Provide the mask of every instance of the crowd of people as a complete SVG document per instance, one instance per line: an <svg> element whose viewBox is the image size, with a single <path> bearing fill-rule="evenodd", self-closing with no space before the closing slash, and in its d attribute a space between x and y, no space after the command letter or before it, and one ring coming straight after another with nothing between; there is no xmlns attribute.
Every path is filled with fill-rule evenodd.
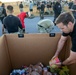
<svg viewBox="0 0 76 75"><path fill-rule="evenodd" d="M5 4L3 2L2 5L0 7L0 19L2 23L2 34L9 33L17 33L22 32L20 33L25 33L25 29L24 20L28 15L26 12L25 13L21 7L20 10L21 11L17 16L13 15L14 10L12 5L8 5L5 9ZM19 3L21 4L23 2ZM20 4L19 6L20 7Z"/></svg>
<svg viewBox="0 0 76 75"><path fill-rule="evenodd" d="M75 11L75 1L74 3L70 1L69 3L67 2L61 2L61 0L58 0L55 2L48 1L47 3L43 1L41 2L38 1L36 7L37 5L37 11L39 12L40 16L40 20L44 19L44 14L48 13L48 10L51 14L51 7L53 10L54 16L54 20L53 21L54 25L56 25L55 22L56 18L62 13L63 9L63 7L65 3L67 3L69 8L72 12L74 16L76 16L75 13L74 9ZM16 14L18 15L14 17L16 17L20 20L22 27L22 29L21 29L24 34L25 32L25 26L24 19L29 16L30 18L34 13L33 14L34 8L33 10L34 5L32 1L30 1L29 6L29 10L30 11L26 12L22 9L24 8L23 2L21 2L18 4L20 11L20 13ZM10 11L8 8L8 5L6 9L5 10L5 5L6 4L2 3L2 7L1 5L0 8L2 8L3 11L1 15L0 16L0 20L1 20L3 25L2 32L3 33L5 33L7 31L9 34L8 28L7 30L8 26L7 28L8 24L5 28L6 23L5 20L7 19L4 19L4 18L9 16L10 14L14 16L13 13L14 9L13 11L13 6L9 5L12 6L9 8L12 8L12 13L11 11L9 15L8 9ZM46 12L45 9L45 8L47 8ZM18 30L19 31L20 31L19 27ZM12 20L15 21L17 20ZM13 33L12 31L11 33ZM7 11L6 12L6 10L7 10ZM42 22L43 22L43 21L42 20ZM47 21L46 20L46 22L47 22ZM11 21L11 23L12 23L12 22ZM10 24L10 23L9 22L9 24ZM14 28L14 25L13 26ZM51 26L51 25L50 24L50 26ZM45 27L45 26L44 25L44 27ZM11 26L11 28L12 28L12 27ZM5 31L4 32L4 30L5 30ZM17 31L16 30L16 32L17 32ZM64 3L64 4L63 4L63 3Z"/></svg>

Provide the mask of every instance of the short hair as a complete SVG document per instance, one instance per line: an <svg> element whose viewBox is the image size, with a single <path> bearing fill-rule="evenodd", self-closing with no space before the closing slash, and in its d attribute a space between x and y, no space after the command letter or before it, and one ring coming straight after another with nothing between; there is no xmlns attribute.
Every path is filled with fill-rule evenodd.
<svg viewBox="0 0 76 75"><path fill-rule="evenodd" d="M55 23L58 24L62 22L63 24L67 26L68 23L70 22L74 23L75 21L74 17L71 12L63 12L65 13L61 13L56 20Z"/></svg>
<svg viewBox="0 0 76 75"><path fill-rule="evenodd" d="M8 4L7 8L11 13L13 10L13 6L9 5Z"/></svg>

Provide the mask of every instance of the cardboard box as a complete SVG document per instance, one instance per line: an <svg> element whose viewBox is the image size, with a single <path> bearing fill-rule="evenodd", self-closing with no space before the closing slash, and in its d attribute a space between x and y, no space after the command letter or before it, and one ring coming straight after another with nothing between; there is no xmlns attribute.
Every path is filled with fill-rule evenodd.
<svg viewBox="0 0 76 75"><path fill-rule="evenodd" d="M0 38L0 75L9 75L12 69L20 68L22 65L26 65L28 66L30 64L38 64L36 63L41 62L47 65L48 65L49 60L51 59L55 52L57 47L57 44L60 38L61 34L59 33L60 34L56 34L55 37L51 37L55 35L52 34L50 38L49 34L25 34L23 38L19 38L17 34L10 34L4 35L1 37ZM62 52L61 52L59 57L63 60L64 60L69 56L70 44L70 40L69 37L65 44L63 48ZM70 71L70 75L76 75L76 64L72 64L74 65L69 66Z"/></svg>

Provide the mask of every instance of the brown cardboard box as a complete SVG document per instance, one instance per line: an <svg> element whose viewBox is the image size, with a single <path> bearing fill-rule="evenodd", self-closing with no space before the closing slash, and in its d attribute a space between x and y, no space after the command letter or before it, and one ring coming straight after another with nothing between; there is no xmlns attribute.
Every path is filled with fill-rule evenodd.
<svg viewBox="0 0 76 75"><path fill-rule="evenodd" d="M55 37L50 37L49 34L26 34L25 33L24 38L19 38L17 34L10 34L4 35L1 37L0 38L0 75L9 75L12 69L20 68L23 65L35 64L39 62L41 62L47 65L48 65L49 60L51 59L55 52L57 47L57 44L61 35L62 34L56 34ZM70 44L70 40L69 37L65 44L61 53L60 54L60 59L64 60L69 56ZM70 75L76 75L76 64L69 66L70 71Z"/></svg>

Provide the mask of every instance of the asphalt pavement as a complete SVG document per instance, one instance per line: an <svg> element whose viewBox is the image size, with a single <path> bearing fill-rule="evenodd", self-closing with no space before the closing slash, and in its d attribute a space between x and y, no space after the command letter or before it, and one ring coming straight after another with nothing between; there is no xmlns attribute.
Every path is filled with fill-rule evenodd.
<svg viewBox="0 0 76 75"><path fill-rule="evenodd" d="M40 17L36 16L38 17L35 17L32 19L27 18L23 21L25 21L25 25L26 29L25 27L26 33L39 33L37 28L37 24L40 20ZM57 33L61 32L59 28L56 26L54 26L54 29L50 32L53 33ZM53 16L48 16L44 17L44 19L49 19L53 21ZM0 37L2 34L2 25L0 21ZM9 20L9 22L10 22L10 21Z"/></svg>

